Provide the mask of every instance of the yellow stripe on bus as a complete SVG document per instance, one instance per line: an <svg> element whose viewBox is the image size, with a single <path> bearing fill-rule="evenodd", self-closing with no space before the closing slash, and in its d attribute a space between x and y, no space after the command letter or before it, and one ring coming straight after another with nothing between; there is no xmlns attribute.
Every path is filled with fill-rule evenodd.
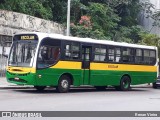
<svg viewBox="0 0 160 120"><path fill-rule="evenodd" d="M32 68L22 67L16 67L8 66L7 65L6 70L12 73L24 74L27 73L31 72L32 73L36 73L36 68Z"/></svg>
<svg viewBox="0 0 160 120"><path fill-rule="evenodd" d="M90 65L90 69L93 70L112 70L116 71L114 70L119 71L136 71L151 72L156 72L157 70L157 66L140 65L136 65L122 64L116 64L100 63L91 63ZM50 68L70 69L82 69L82 62L77 62L73 61L75 62L69 61L60 61L55 65Z"/></svg>
<svg viewBox="0 0 160 120"><path fill-rule="evenodd" d="M157 66L153 66L141 65L137 65L121 64L116 64L100 63L90 63L90 70L106 70L123 71L134 71L151 72L157 72ZM70 61L59 61L58 63L51 67L50 68L67 69L78 69L78 70L82 69L82 62ZM17 73L22 74L31 72L32 73L36 73L36 68L32 68L18 67L14 67L8 66L7 69L7 71L14 73Z"/></svg>
<svg viewBox="0 0 160 120"><path fill-rule="evenodd" d="M122 71L136 71L151 72L156 72L157 71L157 67L155 66L140 65L135 65L121 64L113 64L99 63L91 63L90 68L92 70L107 70Z"/></svg>
<svg viewBox="0 0 160 120"><path fill-rule="evenodd" d="M81 69L81 67L82 63L80 62L64 61L60 61L55 65L50 68L54 68L67 69Z"/></svg>

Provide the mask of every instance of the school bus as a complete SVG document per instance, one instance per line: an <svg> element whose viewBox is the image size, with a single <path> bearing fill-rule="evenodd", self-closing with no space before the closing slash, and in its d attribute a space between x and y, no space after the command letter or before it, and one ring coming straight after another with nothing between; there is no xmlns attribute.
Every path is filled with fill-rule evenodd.
<svg viewBox="0 0 160 120"><path fill-rule="evenodd" d="M151 46L140 45L109 41L110 40L96 40L88 38L82 38L65 36L58 34L53 34L34 32L30 32L26 33L14 34L13 41L8 59L8 63L7 67L6 72L7 81L15 84L32 85L38 90L44 90L46 87L51 86L55 87L58 92L64 93L69 91L71 85L76 86L89 85L94 87L99 90L106 89L107 86L113 86L117 90L126 91L130 89L130 85L134 85L148 83L155 83L158 73L158 54L157 47Z"/></svg>

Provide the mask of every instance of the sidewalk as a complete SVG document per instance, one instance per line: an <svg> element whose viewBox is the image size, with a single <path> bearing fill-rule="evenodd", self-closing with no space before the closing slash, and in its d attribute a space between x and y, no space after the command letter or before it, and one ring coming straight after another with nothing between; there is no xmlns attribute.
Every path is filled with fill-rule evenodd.
<svg viewBox="0 0 160 120"><path fill-rule="evenodd" d="M10 83L8 83L5 77L0 77L0 88L29 88L33 86L22 85L18 85Z"/></svg>

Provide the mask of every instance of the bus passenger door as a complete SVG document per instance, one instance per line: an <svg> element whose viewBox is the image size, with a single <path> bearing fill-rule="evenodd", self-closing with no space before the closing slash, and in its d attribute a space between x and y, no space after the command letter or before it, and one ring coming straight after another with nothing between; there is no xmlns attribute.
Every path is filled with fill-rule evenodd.
<svg viewBox="0 0 160 120"><path fill-rule="evenodd" d="M91 46L82 46L82 63L83 77L83 83L84 85L88 85L90 82L90 67L91 53Z"/></svg>

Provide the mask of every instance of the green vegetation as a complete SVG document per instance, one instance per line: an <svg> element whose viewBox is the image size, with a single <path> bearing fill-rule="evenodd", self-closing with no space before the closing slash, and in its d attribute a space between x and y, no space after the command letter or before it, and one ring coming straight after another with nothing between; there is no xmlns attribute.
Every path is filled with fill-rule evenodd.
<svg viewBox="0 0 160 120"><path fill-rule="evenodd" d="M138 15L140 11L145 11L148 17L152 17L155 21L153 26L159 26L159 19L160 12L153 14L151 10L155 7L146 0L142 3L138 0L71 0L71 33L73 36L86 37L90 37L96 39L106 39L110 40L127 42L132 43L136 43L143 44L154 45L158 46L158 44L151 44L156 42L154 41L160 39L158 36L150 34L142 29L142 27L138 25ZM67 0L0 0L0 9L3 9L23 13L45 19L50 20L66 25Z"/></svg>
<svg viewBox="0 0 160 120"><path fill-rule="evenodd" d="M146 33L141 33L143 34L140 34L141 39L141 43L140 44L153 46L157 46L158 48L158 56L160 56L160 44L159 46L160 42L160 37L158 35Z"/></svg>
<svg viewBox="0 0 160 120"><path fill-rule="evenodd" d="M49 1L45 0L47 1L43 0L1 0L0 3L0 9L4 9L17 12L23 13L38 17L46 19L51 19L53 18L52 13L52 11L49 5Z"/></svg>

